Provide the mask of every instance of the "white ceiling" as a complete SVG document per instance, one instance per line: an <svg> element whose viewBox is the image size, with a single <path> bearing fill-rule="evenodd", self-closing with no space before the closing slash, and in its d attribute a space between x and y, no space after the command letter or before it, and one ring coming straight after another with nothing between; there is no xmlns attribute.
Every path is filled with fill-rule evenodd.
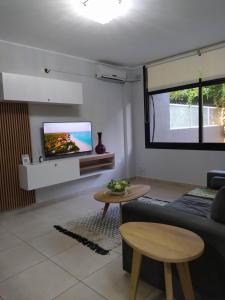
<svg viewBox="0 0 225 300"><path fill-rule="evenodd" d="M151 61L225 40L225 0L133 0L133 8L126 17L121 18L104 25L78 17L72 8L71 3L75 0L0 0L0 39L64 53L89 59L123 65L135 66Z"/></svg>

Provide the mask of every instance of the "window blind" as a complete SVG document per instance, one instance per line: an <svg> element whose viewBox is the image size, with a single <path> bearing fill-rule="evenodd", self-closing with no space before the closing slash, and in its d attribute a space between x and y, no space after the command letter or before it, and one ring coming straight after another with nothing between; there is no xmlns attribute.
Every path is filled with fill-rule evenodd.
<svg viewBox="0 0 225 300"><path fill-rule="evenodd" d="M147 66L148 72L148 88L149 92L164 89L198 82L199 78L202 78L203 80L214 79L225 77L225 48L221 48L215 50L205 51L201 56L197 55L197 52L191 56L176 59L169 61L151 65Z"/></svg>
<svg viewBox="0 0 225 300"><path fill-rule="evenodd" d="M160 64L154 65L148 67L148 90L150 91L159 90L170 87L175 87L181 85L198 82L199 74L199 55L194 55L196 56L192 56Z"/></svg>
<svg viewBox="0 0 225 300"><path fill-rule="evenodd" d="M222 48L206 52L202 54L202 79L205 80L216 79L225 77L225 48Z"/></svg>

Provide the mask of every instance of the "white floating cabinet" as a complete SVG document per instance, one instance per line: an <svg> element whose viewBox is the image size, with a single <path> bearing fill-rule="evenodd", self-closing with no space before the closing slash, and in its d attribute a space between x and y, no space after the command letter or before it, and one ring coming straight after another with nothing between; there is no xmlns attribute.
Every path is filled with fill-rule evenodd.
<svg viewBox="0 0 225 300"><path fill-rule="evenodd" d="M114 153L106 153L101 155L91 155L59 159L56 159L39 163L27 165L19 165L19 179L21 188L27 190L34 190L65 182L71 181L84 178L89 176L93 176L98 175L104 172L115 168L115 157Z"/></svg>
<svg viewBox="0 0 225 300"><path fill-rule="evenodd" d="M32 164L24 166L19 164L19 171L20 187L26 190L33 190L53 185L74 180L78 179L80 176L79 165L79 161L76 159L64 159L60 160L56 160L42 163Z"/></svg>
<svg viewBox="0 0 225 300"><path fill-rule="evenodd" d="M1 100L14 101L30 102L34 102L62 104L83 104L83 97L82 84L75 82L52 79L41 77L30 76L17 74L7 73L1 73L0 84L1 84L0 91Z"/></svg>

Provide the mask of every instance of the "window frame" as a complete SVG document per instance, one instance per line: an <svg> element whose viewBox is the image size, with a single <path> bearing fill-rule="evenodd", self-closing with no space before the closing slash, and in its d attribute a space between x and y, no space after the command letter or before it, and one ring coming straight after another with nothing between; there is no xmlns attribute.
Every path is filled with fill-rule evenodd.
<svg viewBox="0 0 225 300"><path fill-rule="evenodd" d="M203 129L204 131L203 122L203 105L202 88L206 86L214 85L219 84L225 84L225 78L221 78L217 79L202 81L201 79L196 83L183 85L149 92L147 88L147 68L143 66L143 75L144 97L144 115L145 137L145 148L150 149L169 149L194 150L225 151L225 143L203 143ZM199 108L199 142L193 143L188 143L181 142L183 143L165 142L150 142L150 125L149 102L149 96L168 92L176 91L184 89L197 88L195 87L199 88L199 98L198 102Z"/></svg>

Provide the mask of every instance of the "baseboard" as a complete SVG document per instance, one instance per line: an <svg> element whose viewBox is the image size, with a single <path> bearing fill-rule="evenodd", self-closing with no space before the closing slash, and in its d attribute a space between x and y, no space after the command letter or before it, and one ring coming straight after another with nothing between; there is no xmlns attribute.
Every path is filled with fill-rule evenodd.
<svg viewBox="0 0 225 300"><path fill-rule="evenodd" d="M133 177L129 180L136 180L149 181L153 181L157 182L170 184L173 185L175 184L180 186L201 187L202 187L202 186L190 183L184 182L180 182L169 180L162 179L158 178L150 177L140 176L137 176Z"/></svg>

